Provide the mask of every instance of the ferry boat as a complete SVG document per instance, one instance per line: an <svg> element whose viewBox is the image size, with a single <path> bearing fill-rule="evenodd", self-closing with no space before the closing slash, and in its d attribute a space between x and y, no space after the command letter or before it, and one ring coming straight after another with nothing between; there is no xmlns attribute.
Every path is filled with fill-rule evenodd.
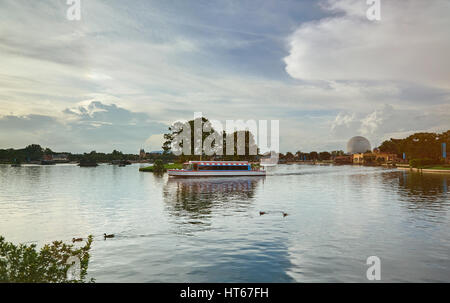
<svg viewBox="0 0 450 303"><path fill-rule="evenodd" d="M190 161L184 164L184 169L174 169L168 170L168 175L175 177L202 177L225 176L266 176L266 170L256 169L252 168L250 163L246 161Z"/></svg>

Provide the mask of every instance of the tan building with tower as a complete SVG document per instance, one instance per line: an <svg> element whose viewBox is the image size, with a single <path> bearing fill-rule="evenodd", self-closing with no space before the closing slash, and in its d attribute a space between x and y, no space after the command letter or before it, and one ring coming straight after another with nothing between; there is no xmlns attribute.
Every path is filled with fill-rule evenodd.
<svg viewBox="0 0 450 303"><path fill-rule="evenodd" d="M394 163L399 162L399 160L396 154L384 153L381 152L377 149L373 149L375 150L373 152L361 153L353 154L353 163L356 164L390 164Z"/></svg>
<svg viewBox="0 0 450 303"><path fill-rule="evenodd" d="M141 160L146 158L146 154L144 149L140 149L139 156L139 157Z"/></svg>

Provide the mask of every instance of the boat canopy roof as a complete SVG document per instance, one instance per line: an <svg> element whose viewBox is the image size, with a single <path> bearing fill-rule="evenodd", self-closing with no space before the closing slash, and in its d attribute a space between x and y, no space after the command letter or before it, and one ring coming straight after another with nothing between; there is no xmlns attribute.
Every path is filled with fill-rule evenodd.
<svg viewBox="0 0 450 303"><path fill-rule="evenodd" d="M209 166L247 166L249 165L248 161L188 161L190 162L186 164L195 164Z"/></svg>

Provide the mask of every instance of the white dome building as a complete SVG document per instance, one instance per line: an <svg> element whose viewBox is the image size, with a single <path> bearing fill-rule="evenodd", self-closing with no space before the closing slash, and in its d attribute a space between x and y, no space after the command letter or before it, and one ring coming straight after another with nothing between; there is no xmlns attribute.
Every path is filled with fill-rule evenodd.
<svg viewBox="0 0 450 303"><path fill-rule="evenodd" d="M365 137L359 136L355 136L348 141L347 146L347 153L349 154L364 153L368 151L371 151L371 146L369 141Z"/></svg>

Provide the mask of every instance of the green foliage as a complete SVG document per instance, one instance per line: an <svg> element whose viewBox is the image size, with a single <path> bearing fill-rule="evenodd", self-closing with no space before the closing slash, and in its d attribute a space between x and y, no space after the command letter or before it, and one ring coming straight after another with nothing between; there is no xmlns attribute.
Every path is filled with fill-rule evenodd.
<svg viewBox="0 0 450 303"><path fill-rule="evenodd" d="M128 154L124 154L121 152L113 149L112 153L106 154L108 153L100 153L95 151L91 151L90 153L79 154L75 155L69 155L69 160L72 161L79 161L83 160L91 162L102 163L107 163L111 162L115 160L127 160L131 161L138 160L140 156L136 155Z"/></svg>
<svg viewBox="0 0 450 303"><path fill-rule="evenodd" d="M33 144L21 149L0 149L0 163L25 163L31 161L39 161L43 159L44 154L49 155L58 154L49 148L43 148L39 145ZM112 153L99 153L95 151L91 151L90 153L78 154L73 154L66 152L62 152L68 155L69 161L79 161L83 160L100 163L106 163L110 162L114 160L139 160L139 155L128 154L124 154L121 152L113 149Z"/></svg>
<svg viewBox="0 0 450 303"><path fill-rule="evenodd" d="M420 163L419 165L419 159L411 159L409 162L410 167L416 168L419 167Z"/></svg>
<svg viewBox="0 0 450 303"><path fill-rule="evenodd" d="M44 149L39 145L33 144L21 149L0 149L0 160L3 162L12 163L30 161L36 161L41 160L44 153Z"/></svg>
<svg viewBox="0 0 450 303"><path fill-rule="evenodd" d="M449 152L450 144L450 130L440 134L434 133L416 133L404 139L391 139L382 143L379 148L381 152L393 153L398 155L401 159L403 153L406 153L407 159L423 159L427 158L435 160L440 160L442 156L442 143L447 143L447 153Z"/></svg>
<svg viewBox="0 0 450 303"><path fill-rule="evenodd" d="M156 160L154 163L153 168L153 172L156 173L162 173L166 171L166 169L162 161L163 160Z"/></svg>
<svg viewBox="0 0 450 303"><path fill-rule="evenodd" d="M444 170L450 170L450 166L442 165L435 166L431 165L433 166L427 166L426 169Z"/></svg>
<svg viewBox="0 0 450 303"><path fill-rule="evenodd" d="M195 140L195 122L199 122L197 123L202 126L200 130L203 130L206 124L210 127L210 131L208 132L203 131L201 135L202 139L202 147L204 142L207 137L215 132L211 125L210 121L203 117L201 118L197 118L193 120L188 121L189 126L191 131L190 130L191 142L191 150L190 154L194 156ZM169 133L164 134L165 141L162 146L165 155L169 155L171 152L171 147L172 143L176 136L182 133L183 129L176 130L176 124L172 125L174 126L169 127ZM183 147L183 143L180 143L180 147Z"/></svg>
<svg viewBox="0 0 450 303"><path fill-rule="evenodd" d="M252 161L256 160L256 155L250 155L250 152L255 146L258 154L259 151L254 136L249 130L241 130L228 134L224 130L222 136L223 151L224 155L221 156L222 160L235 161L245 160ZM201 137L203 147L206 139L217 132L212 128L211 123L208 119L202 117L195 120L190 120L188 123L191 130L190 137L191 135L191 148L190 155L182 155L177 157L179 162L182 162L192 160L200 160L200 155L195 155L195 129L194 127L196 121L204 129L206 124L211 131L203 131ZM181 129L175 130L175 125L170 127L169 128L169 132L164 135L165 142L164 142L162 147L166 157L173 156L171 146L176 136L181 134L183 130ZM244 155L238 155L237 144L239 139L243 139L245 146ZM234 146L233 155L226 155L227 141L231 141L231 138L234 142ZM217 148L221 145L215 139L212 143L212 149ZM207 157L209 156L202 155L203 160L207 159L214 160L213 156ZM180 143L180 147L183 147L183 143ZM201 119L201 121L197 120Z"/></svg>
<svg viewBox="0 0 450 303"><path fill-rule="evenodd" d="M168 170L169 169L180 169L182 168L182 164L178 163L170 164L164 164L163 167L163 171L159 166L158 171L155 171L155 168L156 162L160 161L162 164L162 161L160 160L156 160L154 165L152 166L140 168L139 171L144 172L164 172Z"/></svg>
<svg viewBox="0 0 450 303"><path fill-rule="evenodd" d="M310 159L313 160L317 160L319 159L319 155L318 152L314 151L313 151L309 153Z"/></svg>
<svg viewBox="0 0 450 303"><path fill-rule="evenodd" d="M28 146L24 149L26 157L33 161L40 160L42 157L44 153L44 152L43 148L39 145L35 144L33 144Z"/></svg>
<svg viewBox="0 0 450 303"><path fill-rule="evenodd" d="M331 158L331 153L324 151L326 152L320 152L319 155L319 159L322 160L330 160Z"/></svg>
<svg viewBox="0 0 450 303"><path fill-rule="evenodd" d="M289 161L293 161L295 160L295 156L290 152L287 152L285 156L286 160Z"/></svg>
<svg viewBox="0 0 450 303"><path fill-rule="evenodd" d="M16 245L6 242L4 238L0 236L0 283L84 283L86 279L89 260L90 257L89 252L93 240L93 236L89 236L84 247L79 248L75 248L74 245L69 245L59 241L55 241L51 244L46 245L38 251L35 244L29 245L22 244ZM72 264L68 264L69 257L74 257L80 259L80 265L79 276L71 278L67 274ZM92 278L89 282L93 282Z"/></svg>
<svg viewBox="0 0 450 303"><path fill-rule="evenodd" d="M251 166L252 169L260 169L261 167L262 166L258 163L252 163Z"/></svg>
<svg viewBox="0 0 450 303"><path fill-rule="evenodd" d="M231 134L227 134L224 130L223 146L223 150L224 154L222 157L223 160L230 161L256 161L256 155L250 155L250 151L254 150L256 147L257 154L259 154L259 149L256 143L254 136L250 131L246 130L239 130L241 131L236 131ZM231 141L233 138L234 146L233 155L226 155L227 145L227 140ZM237 146L238 146L239 138L242 138L244 141L244 155L238 155L238 151Z"/></svg>

